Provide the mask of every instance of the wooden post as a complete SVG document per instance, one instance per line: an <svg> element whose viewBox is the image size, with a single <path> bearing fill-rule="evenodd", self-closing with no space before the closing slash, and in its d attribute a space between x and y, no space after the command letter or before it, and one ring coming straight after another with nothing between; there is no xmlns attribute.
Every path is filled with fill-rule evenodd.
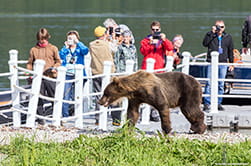
<svg viewBox="0 0 251 166"><path fill-rule="evenodd" d="M92 96L90 96L90 94L92 90L92 81L91 79L87 79L84 86L83 91L83 110L84 112L88 112L91 108L92 102ZM88 77L92 76L92 71L90 65L91 61L91 57L90 54L87 54L85 57L85 64L84 69L85 67L86 76Z"/></svg>
<svg viewBox="0 0 251 166"><path fill-rule="evenodd" d="M166 70L167 72L171 72L173 70L173 66L174 58L173 56L166 56L166 61L167 59L166 66Z"/></svg>
<svg viewBox="0 0 251 166"><path fill-rule="evenodd" d="M128 106L128 99L126 98L124 98L122 102L122 106L121 117L121 125L124 125L126 121L127 118L126 118ZM132 60L127 60L126 63L126 73L131 74L133 72L134 66L134 61Z"/></svg>
<svg viewBox="0 0 251 166"><path fill-rule="evenodd" d="M105 75L103 79L102 80L102 91L104 91L105 87L109 84L111 76L110 77L112 65L113 62L109 61L104 61L104 65L103 74ZM101 129L105 131L107 130L107 109L109 108L102 106L100 106L99 123L99 129Z"/></svg>
<svg viewBox="0 0 251 166"><path fill-rule="evenodd" d="M218 61L219 53L217 51L213 51L211 54L211 81L210 79L211 83L211 108L210 112L213 113L218 113Z"/></svg>
<svg viewBox="0 0 251 166"><path fill-rule="evenodd" d="M190 52L184 52L182 53L183 57L182 64L183 64L182 71L183 73L188 74L189 74L189 66L191 54Z"/></svg>
<svg viewBox="0 0 251 166"><path fill-rule="evenodd" d="M38 104L39 96L41 85L43 71L45 63L45 61L39 59L35 61L34 66L34 73L35 71L36 75L34 75L31 88L31 93L35 95L31 95L31 96L28 107L28 111L26 123L26 127L31 127L32 129L35 125L35 116L37 112L37 108Z"/></svg>
<svg viewBox="0 0 251 166"><path fill-rule="evenodd" d="M14 88L14 85L19 86L18 73L17 67L18 57L18 51L16 50L10 50L9 53L9 59L10 57L9 64L9 69L11 74L10 79L11 90L12 92L11 97L12 103L12 107L16 108L20 108L20 92ZM13 126L16 127L20 127L21 123L21 114L19 112L15 111L13 113Z"/></svg>
<svg viewBox="0 0 251 166"><path fill-rule="evenodd" d="M151 109L149 105L147 104L142 104L144 105L142 111L142 117L141 124L149 124L150 119L150 115ZM147 64L146 71L149 72L153 72L154 70L154 66L155 60L151 58L148 58L147 60Z"/></svg>
<svg viewBox="0 0 251 166"><path fill-rule="evenodd" d="M80 64L79 64L75 66L76 71L75 76L75 78L79 79L75 82L75 102L77 102L77 104L75 104L75 114L77 118L76 119L75 123L75 127L79 128L83 128L83 102L83 93L82 95L83 89L83 70L84 66Z"/></svg>
<svg viewBox="0 0 251 166"><path fill-rule="evenodd" d="M55 97L56 101L54 101L53 112L53 119L56 119L52 122L54 126L60 126L60 121L62 113L62 107L63 101L62 103L64 92L65 80L66 68L62 66L61 66L57 68L58 74L57 73L57 78L55 92Z"/></svg>

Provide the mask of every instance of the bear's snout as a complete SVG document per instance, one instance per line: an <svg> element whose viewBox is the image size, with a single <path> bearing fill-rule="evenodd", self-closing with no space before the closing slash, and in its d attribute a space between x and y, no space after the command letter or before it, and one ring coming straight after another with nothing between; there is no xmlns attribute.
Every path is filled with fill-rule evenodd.
<svg viewBox="0 0 251 166"><path fill-rule="evenodd" d="M102 96L100 100L99 99L98 104L102 105L106 107L110 104L109 103L108 100L109 102L108 97L104 96Z"/></svg>

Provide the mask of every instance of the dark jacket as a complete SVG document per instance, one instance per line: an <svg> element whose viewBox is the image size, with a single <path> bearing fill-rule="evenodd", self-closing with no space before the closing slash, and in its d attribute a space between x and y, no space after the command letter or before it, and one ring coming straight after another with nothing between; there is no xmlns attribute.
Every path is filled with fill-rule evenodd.
<svg viewBox="0 0 251 166"><path fill-rule="evenodd" d="M233 50L234 46L233 45L233 41L231 35L224 32L223 31L222 42L223 54L220 54L219 57L219 62L228 62L233 63L234 58L233 55ZM203 46L208 47L207 58L206 62L211 62L211 52L214 51L218 51L219 47L219 41L217 35L211 31L205 35L203 42Z"/></svg>
<svg viewBox="0 0 251 166"><path fill-rule="evenodd" d="M243 25L242 32L242 44L244 48L247 48L247 46L251 41L251 16L248 16L245 21Z"/></svg>

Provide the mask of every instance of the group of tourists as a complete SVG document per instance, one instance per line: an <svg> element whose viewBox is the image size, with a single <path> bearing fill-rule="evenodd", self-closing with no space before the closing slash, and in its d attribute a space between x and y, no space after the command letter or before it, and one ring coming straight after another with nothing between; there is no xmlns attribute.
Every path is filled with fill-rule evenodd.
<svg viewBox="0 0 251 166"><path fill-rule="evenodd" d="M68 31L66 35L66 40L63 47L59 50L56 46L49 43L50 35L46 28L40 28L36 35L37 41L35 46L31 48L27 65L27 69L33 70L35 60L40 59L45 61L44 71L43 75L55 78L57 77L57 67L62 66L66 67L66 80L70 80L75 78L75 68L77 64L85 65L85 56L89 53L91 56L91 63L92 75L103 74L104 61L112 61L112 73L116 72L118 73L125 72L126 61L131 59L134 63L133 71L138 71L138 59L137 50L134 44L135 40L132 32L126 24L117 24L112 18L108 18L103 22L103 26L97 26L94 30L95 40L89 43L89 48L84 43L80 41L80 34L75 30ZM149 35L141 41L141 46L140 50L143 56L144 56L141 69L146 69L146 59L151 58L155 59L154 69L159 69L165 67L165 55L176 57L176 64L180 62L179 58L179 49L183 43L183 39L181 35L176 36L172 42L167 39L164 33L161 33L161 27L159 21L154 21L151 25L151 34ZM43 95L50 97L54 97L56 83L42 78L40 93ZM66 82L64 90L64 100L72 100L74 95L74 83L70 82ZM93 87L93 92L101 92L102 77L97 77L92 79ZM111 114L113 121L113 125L120 125L121 113L120 111L113 111ZM65 102L64 101L62 108L62 117L67 117L71 114L70 109L70 104ZM38 115L45 115L44 104L44 99L39 98L38 107L37 111ZM45 121L39 118L36 120L39 124L44 125ZM158 121L157 116L155 118L153 113L150 120ZM83 68L83 76L86 76L86 72ZM99 105L96 103L96 110L99 110ZM98 125L98 114L96 117L96 122ZM83 80L84 84L87 80ZM95 98L98 100L98 96ZM118 105L112 107L118 107Z"/></svg>
<svg viewBox="0 0 251 166"><path fill-rule="evenodd" d="M126 60L134 60L133 72L138 70L138 57L135 45L135 40L132 32L128 26L124 24L117 24L112 18L108 18L103 22L103 26L97 26L94 30L95 40L89 43L89 48L80 40L80 34L75 30L68 31L66 35L66 40L63 47L58 51L57 47L49 43L50 35L46 28L41 28L37 33L37 42L35 46L31 48L27 65L27 69L33 70L33 65L36 59L40 59L45 60L44 75L55 78L57 75L57 69L60 65L65 66L67 70L66 75L66 80L75 79L75 68L76 64L85 65L85 56L89 53L91 56L91 63L92 75L103 74L103 61L110 61L113 63L111 73L116 72L118 73L125 72ZM153 21L150 25L150 29L151 33L144 38L140 43L140 51L143 56L141 67L145 71L147 59L151 58L155 60L154 69L161 69L166 67L166 56L174 56L174 67L181 62L182 56L180 52L180 48L184 41L182 35L177 34L171 42L161 30L161 24L157 21ZM225 32L225 25L223 20L217 20L210 31L205 36L203 42L203 46L208 47L207 62L211 62L211 51L219 51L219 62L226 62L233 63L233 43L231 35ZM45 96L54 97L55 89L55 83L42 78L40 93ZM245 52L251 38L251 30L249 22L245 21L242 35L243 47L243 51ZM65 82L64 97L65 100L71 100L74 92L74 83ZM102 79L97 77L92 80L94 92L101 92L101 87ZM219 78L225 78L227 70L233 71L233 66L229 66L229 67L221 65L219 68ZM119 125L121 116L120 111L114 111L111 113L114 125ZM67 103L63 103L62 112L62 117L68 117L70 114L70 105ZM39 99L37 113L44 116L43 99ZM210 97L204 97L204 111L208 111L210 108ZM158 115L152 107L152 112L150 118L153 121L159 121ZM224 90L223 81L219 81L219 94L223 94ZM210 81L207 81L205 89L206 94L210 94ZM218 104L218 109L223 111L223 107L221 106L222 98L219 97ZM210 78L211 69L208 65L207 73L207 77ZM45 120L37 119L38 123L43 125ZM83 76L87 76L84 68L83 72ZM96 103L96 110L99 110L99 105ZM96 117L96 122L98 125L98 114ZM251 15L247 19L251 19ZM87 80L83 80L84 84Z"/></svg>

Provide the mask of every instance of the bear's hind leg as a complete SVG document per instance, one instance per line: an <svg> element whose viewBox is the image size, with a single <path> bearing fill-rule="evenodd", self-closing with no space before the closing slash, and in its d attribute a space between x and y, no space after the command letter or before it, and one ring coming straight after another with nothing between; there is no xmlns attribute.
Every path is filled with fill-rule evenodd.
<svg viewBox="0 0 251 166"><path fill-rule="evenodd" d="M172 129L171 127L170 114L170 110L167 108L166 108L162 110L159 110L159 112L161 120L161 127L165 134L166 134L170 133Z"/></svg>

